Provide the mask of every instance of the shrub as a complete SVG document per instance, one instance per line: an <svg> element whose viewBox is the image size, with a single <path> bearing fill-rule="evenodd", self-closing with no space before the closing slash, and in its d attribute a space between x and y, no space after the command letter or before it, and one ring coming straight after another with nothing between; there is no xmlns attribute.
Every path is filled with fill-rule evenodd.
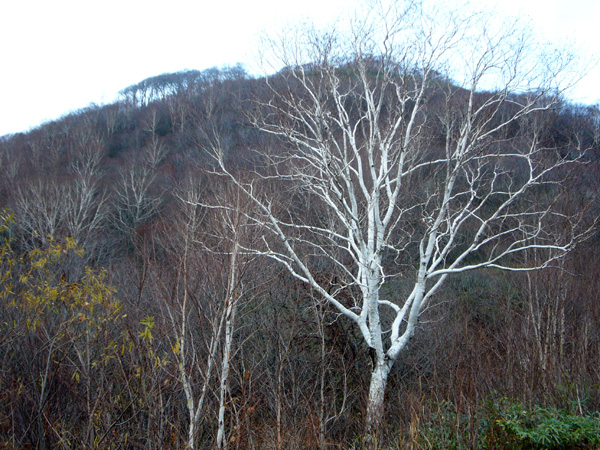
<svg viewBox="0 0 600 450"><path fill-rule="evenodd" d="M549 450L572 449L600 449L600 417L597 413L585 416L578 416L553 408L534 407L532 411L525 409L522 404L504 399L488 408L488 415L483 421L483 429L485 433L483 447L492 450L514 449L519 450L530 450L545 449Z"/></svg>

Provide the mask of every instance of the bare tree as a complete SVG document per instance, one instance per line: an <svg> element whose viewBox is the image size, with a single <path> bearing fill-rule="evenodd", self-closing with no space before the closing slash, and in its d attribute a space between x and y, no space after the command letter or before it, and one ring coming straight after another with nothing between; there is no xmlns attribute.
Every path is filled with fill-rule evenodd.
<svg viewBox="0 0 600 450"><path fill-rule="evenodd" d="M226 192L220 197L225 201L232 204L232 209L219 210L220 214L215 218L217 223L213 228L218 231L217 239L222 241L227 248L226 255L228 262L228 268L224 306L224 337L219 388L219 402L217 444L218 449L227 447L225 423L226 406L228 393L230 368L234 353L233 339L236 325L236 315L239 304L244 292L243 280L250 263L247 257L239 252L241 245L247 245L251 237L248 228L248 221L243 213L244 209L240 203L242 194L238 191Z"/></svg>
<svg viewBox="0 0 600 450"><path fill-rule="evenodd" d="M266 158L271 171L249 182L241 180L226 164L221 151L214 152L220 171L239 187L256 206L250 218L268 230L275 239L264 239L264 247L253 250L280 262L296 277L309 285L357 326L373 357L365 424L368 435L376 434L382 419L386 384L391 369L414 335L420 316L450 275L483 268L523 271L544 268L570 250L586 233L578 228L578 218L556 213L550 195L541 204L531 200L530 192L559 192L563 167L580 159L578 148L562 153L543 144L543 113L555 107L560 97L559 82L572 60L559 53L548 54L517 29L506 25L499 31L486 26L487 18L476 15L465 17L453 11L431 11L418 4L395 2L387 9L371 9L345 27L323 32L305 29L270 42L269 55L282 70L266 79L271 98L258 102L250 118L259 129L280 139ZM276 178L293 201L320 208L317 219L277 207L274 198L260 194L259 184L274 183ZM324 261L339 274L335 279L319 277L318 261ZM533 249L543 257L530 266L521 255ZM557 222L569 232L553 234ZM383 287L392 297L381 298Z"/></svg>
<svg viewBox="0 0 600 450"><path fill-rule="evenodd" d="M167 312L175 335L173 349L179 367L179 376L185 395L189 419L187 447L191 449L196 448L196 438L206 398L218 358L218 349L222 334L224 317L223 308L219 302L207 302L203 305L189 278L198 277L204 270L193 255L200 224L203 213L196 203L202 192L192 185L183 200L183 229L181 234L183 250L176 280L177 290L168 287L162 291L174 291L174 295L163 295ZM201 353L202 341L194 331L193 320L195 315L201 323L205 317L208 322L208 337L203 340L207 351L203 359ZM194 361L203 360L202 364Z"/></svg>
<svg viewBox="0 0 600 450"><path fill-rule="evenodd" d="M62 213L60 187L54 184L40 180L37 184L24 187L17 190L16 210L19 215L23 228L35 238L39 239L45 244L48 236L56 236L62 225L63 220Z"/></svg>
<svg viewBox="0 0 600 450"><path fill-rule="evenodd" d="M156 169L154 165L154 151L151 149L141 157L134 159L128 167L119 168L119 177L116 183L114 198L115 209L113 215L113 222L116 227L132 238L137 228L146 223L157 214L160 206L160 197L152 191L156 177Z"/></svg>
<svg viewBox="0 0 600 450"><path fill-rule="evenodd" d="M227 187L212 186L212 193L224 203L231 203L232 207L227 209L206 209L201 206L203 198L208 195L207 189L201 188L197 180L188 179L178 192L179 212L168 225L163 240L163 249L158 253L164 256L164 252L175 259L171 265L175 271L170 278L163 267L164 261L157 262L152 266L156 269L153 278L158 296L162 301L171 329L169 337L178 369L178 376L185 395L188 414L187 447L193 449L200 445L197 437L201 421L207 417L206 407L216 378L218 382L216 396L219 403L217 417L217 448L227 448L226 412L228 400L231 364L235 354L234 334L236 327L237 309L243 297L249 295L243 285L251 260L240 252L240 248L252 238L250 233L255 224L249 224L243 212L240 194Z"/></svg>
<svg viewBox="0 0 600 450"><path fill-rule="evenodd" d="M160 125L157 110L153 109L149 114L149 116L146 120L144 128L145 132L150 134L150 138L146 150L146 160L148 165L154 170L156 170L160 164L167 157L168 149L165 147L158 134Z"/></svg>

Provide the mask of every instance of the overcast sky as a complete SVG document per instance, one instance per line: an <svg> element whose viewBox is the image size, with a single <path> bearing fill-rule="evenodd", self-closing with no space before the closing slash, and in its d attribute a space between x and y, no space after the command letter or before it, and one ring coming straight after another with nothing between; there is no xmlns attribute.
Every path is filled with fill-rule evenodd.
<svg viewBox="0 0 600 450"><path fill-rule="evenodd" d="M309 0L297 1L275 0L106 0L5 0L0 7L0 135L26 130L92 103L107 103L114 100L118 91L150 76L187 69L202 69L240 62L251 66L261 31L280 27L286 23L307 19L323 23L351 8L358 0ZM478 6L495 7L502 14L517 14L531 18L534 28L547 39L574 41L589 54L588 59L600 55L600 39L597 32L600 21L600 0L479 0L472 3ZM573 100L594 103L600 102L600 67L596 67L580 84L573 94Z"/></svg>

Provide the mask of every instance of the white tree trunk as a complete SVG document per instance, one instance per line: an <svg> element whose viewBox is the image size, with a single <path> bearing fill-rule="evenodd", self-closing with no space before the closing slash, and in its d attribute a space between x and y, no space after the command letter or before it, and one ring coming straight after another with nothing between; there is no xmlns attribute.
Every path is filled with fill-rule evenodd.
<svg viewBox="0 0 600 450"><path fill-rule="evenodd" d="M233 340L233 330L235 319L236 305L232 301L228 307L225 329L225 343L223 353L223 357L220 384L220 399L218 418L218 423L217 446L220 449L225 447L225 420L226 400L228 384L232 344Z"/></svg>
<svg viewBox="0 0 600 450"><path fill-rule="evenodd" d="M235 322L235 318L238 296L237 286L238 282L237 275L237 259L239 251L239 246L237 240L234 240L233 249L230 262L230 271L229 275L225 330L225 339L220 381L220 400L218 418L218 423L217 446L220 449L225 447L225 407L228 384L228 378L230 366L231 352L233 340L233 334Z"/></svg>
<svg viewBox="0 0 600 450"><path fill-rule="evenodd" d="M380 430L384 411L384 405L385 391L390 371L392 365L385 359L377 360L371 375L365 425L366 425L366 434L371 437L375 437Z"/></svg>

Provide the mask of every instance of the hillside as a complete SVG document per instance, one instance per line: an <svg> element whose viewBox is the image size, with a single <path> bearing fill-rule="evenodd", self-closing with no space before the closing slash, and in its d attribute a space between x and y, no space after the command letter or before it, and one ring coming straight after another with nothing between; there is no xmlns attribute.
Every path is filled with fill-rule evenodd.
<svg viewBox="0 0 600 450"><path fill-rule="evenodd" d="M268 78L252 78L240 67L164 74L125 88L118 103L78 111L26 133L0 139L1 283L0 293L0 446L15 448L185 448L192 432L198 449L214 446L219 428L225 429L229 448L310 448L348 446L362 433L370 375L375 359L359 328L340 313L343 309L322 299L329 295L350 311L359 303L361 289L350 281L355 263L339 242L314 230L342 228L315 187L325 166L338 175L334 161L309 171L311 142L347 143L342 124L336 129L334 97L323 91L322 130L311 135L312 103L301 82L321 87L332 73L343 88L347 121L358 130L369 112L365 93L353 85L354 65L345 62L331 69L289 67ZM522 119L515 111L530 99L529 93L509 93L498 108L492 101L499 92L468 90L437 74L430 79L419 101L399 102L392 84L385 85L376 59L365 83L382 96L380 123L391 123L395 112L406 118L416 111L415 169L400 190L399 216L389 236L396 247L382 251L381 265L392 274L380 283L382 300L400 301L419 263L418 233L426 233L440 192L435 187L448 173L431 162L442 159L450 143L458 142L466 104L489 105L477 125L493 127L511 116L511 125L491 134L477 157L502 163L468 167L455 183L467 192L470 183L489 190L459 201L475 210L444 257L449 260L464 251L477 231L478 218L497 207L513 186L530 176L528 166L519 162L535 144L535 164L558 167L550 179L514 202L528 214L547 204L553 218L531 251L502 259L516 268L543 256L546 238L589 230L568 254L538 271L469 270L450 278L423 312L409 346L391 370L386 396L384 441L424 446L427 441L464 448L477 444L485 418L502 419L515 404L559 409L573 416L597 417L600 407L600 307L598 303L600 242L594 223L599 214L600 110L559 100ZM293 276L285 267L284 245L294 240L318 287ZM240 187L249 186L291 230L285 240L279 240L257 204L245 197ZM510 214L490 228L500 235L490 252L511 248L504 231L514 226ZM476 265L489 256L485 248L468 254L465 264ZM423 80L411 73L410 83L401 79L407 93ZM302 106L307 107L303 122L289 119ZM392 308L380 318L385 327L393 323ZM359 173L362 166L354 159L346 165ZM502 434L490 424L487 439ZM360 135L365 142L374 132L365 128ZM506 153L518 157L516 162L501 160ZM312 138L299 144L299 135Z"/></svg>

